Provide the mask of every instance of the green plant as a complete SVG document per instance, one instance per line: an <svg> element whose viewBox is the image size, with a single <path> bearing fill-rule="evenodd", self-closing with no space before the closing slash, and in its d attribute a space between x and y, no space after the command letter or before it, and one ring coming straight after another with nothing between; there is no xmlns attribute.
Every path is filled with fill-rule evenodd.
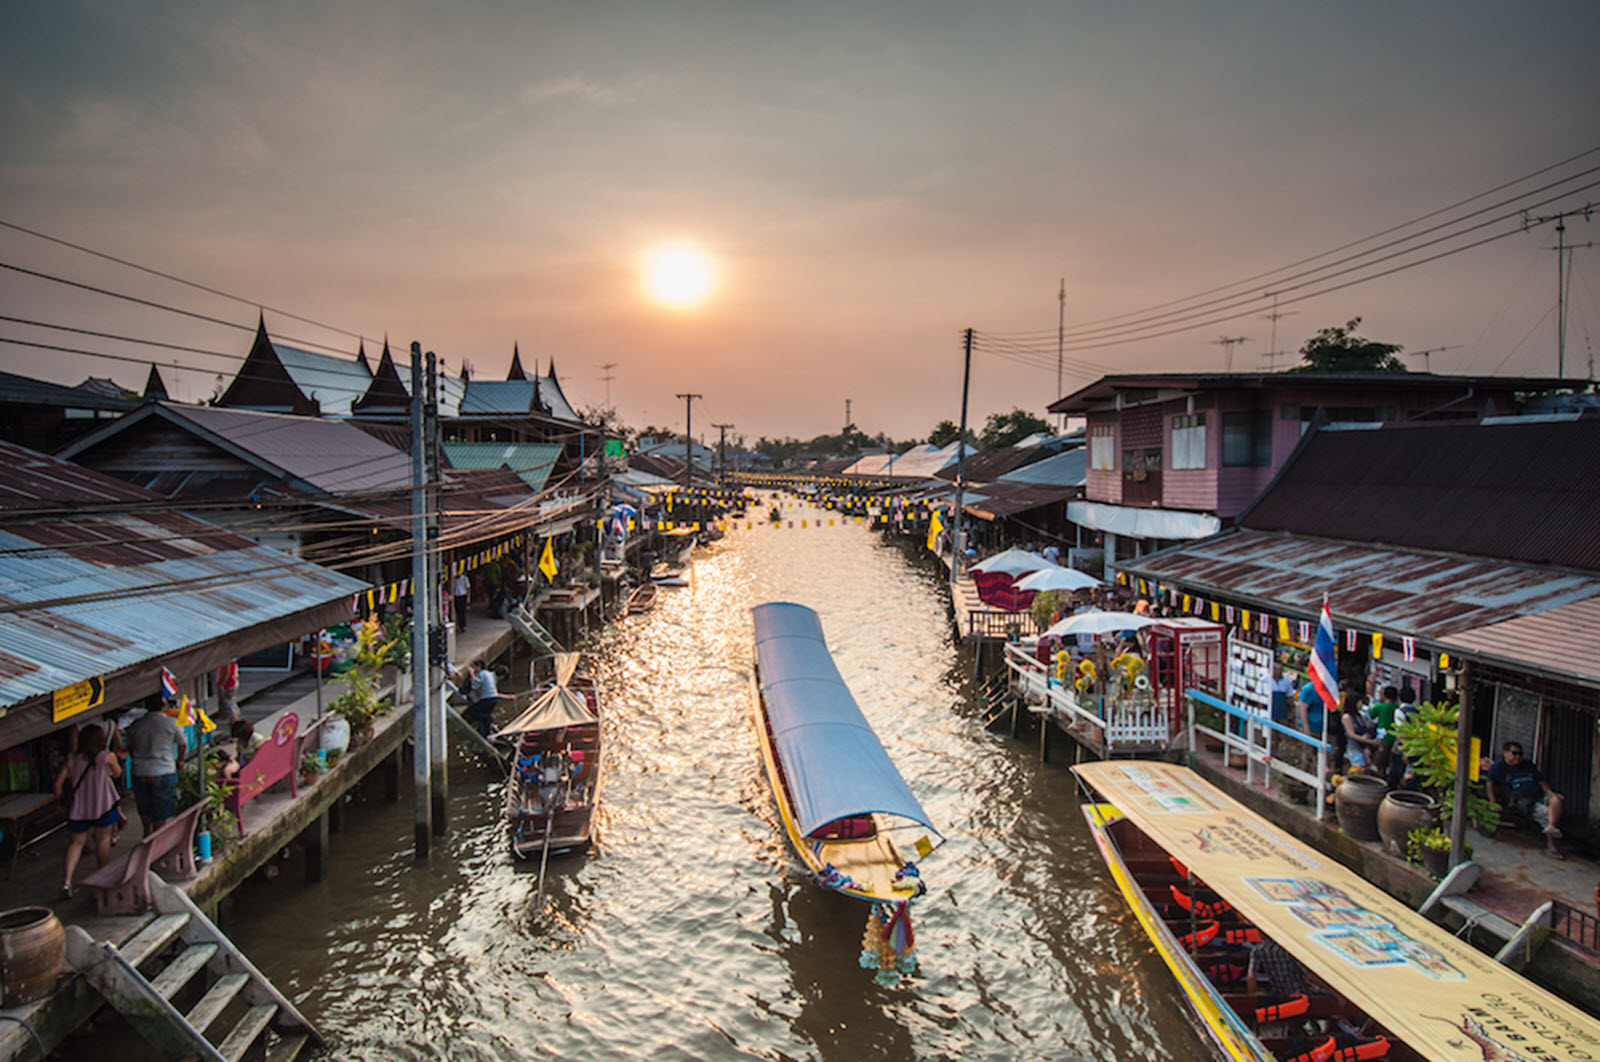
<svg viewBox="0 0 1600 1062"><path fill-rule="evenodd" d="M1444 823L1448 825L1453 808L1453 794L1457 773L1457 730L1460 710L1457 705L1421 701L1396 728L1397 744L1407 757L1424 790L1439 801ZM1493 833L1500 823L1500 807L1469 788L1466 795L1466 812L1469 823L1484 833Z"/></svg>
<svg viewBox="0 0 1600 1062"><path fill-rule="evenodd" d="M338 761L342 754L342 749L333 748L324 750L325 763L328 768L332 768Z"/></svg>
<svg viewBox="0 0 1600 1062"><path fill-rule="evenodd" d="M318 773L324 770L324 765L315 752L306 752L299 761L299 771L303 776Z"/></svg>
<svg viewBox="0 0 1600 1062"><path fill-rule="evenodd" d="M225 807L225 801L231 787L222 777L223 767L229 760L222 748L207 748L205 761L206 767L204 792L201 791L199 761L193 760L184 763L179 771L176 810L183 810L203 802L207 808L202 814L203 826L212 833L214 846L221 851L230 850L235 842L238 824L237 817Z"/></svg>
<svg viewBox="0 0 1600 1062"><path fill-rule="evenodd" d="M1419 864L1423 862L1423 853L1428 850L1437 851L1448 851L1452 845L1450 835L1438 826L1416 828L1408 835L1406 845L1406 856L1409 861ZM1473 851L1470 843L1464 843L1464 856L1468 859L1472 859Z"/></svg>
<svg viewBox="0 0 1600 1062"><path fill-rule="evenodd" d="M377 717L387 710L388 705L377 697L377 687L381 671L393 646L382 638L383 630L375 616L355 626L356 643L350 659L350 667L340 676L347 690L328 704L328 710L345 718L353 732L366 728Z"/></svg>
<svg viewBox="0 0 1600 1062"><path fill-rule="evenodd" d="M388 647L384 655L384 663L394 665L399 671L409 671L411 661L411 641L412 625L409 617L400 613L393 613L385 616L382 626L383 639Z"/></svg>
<svg viewBox="0 0 1600 1062"><path fill-rule="evenodd" d="M1030 607L1030 611L1038 630L1042 631L1048 628L1055 613L1067 597L1066 593L1062 591L1042 591L1035 594Z"/></svg>

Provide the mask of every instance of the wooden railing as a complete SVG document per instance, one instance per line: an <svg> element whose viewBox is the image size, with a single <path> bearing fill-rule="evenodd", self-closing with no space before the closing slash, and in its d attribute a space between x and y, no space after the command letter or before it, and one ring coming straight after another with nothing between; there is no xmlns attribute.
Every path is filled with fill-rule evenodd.
<svg viewBox="0 0 1600 1062"><path fill-rule="evenodd" d="M998 610L974 610L967 613L968 623L966 635L967 639L988 638L1008 640L1014 637L1033 637L1040 633L1039 625L1030 612L1018 612Z"/></svg>
<svg viewBox="0 0 1600 1062"><path fill-rule="evenodd" d="M1553 900L1551 915L1551 928L1553 932L1590 953L1596 958L1600 958L1600 919L1586 912L1572 907L1559 900Z"/></svg>

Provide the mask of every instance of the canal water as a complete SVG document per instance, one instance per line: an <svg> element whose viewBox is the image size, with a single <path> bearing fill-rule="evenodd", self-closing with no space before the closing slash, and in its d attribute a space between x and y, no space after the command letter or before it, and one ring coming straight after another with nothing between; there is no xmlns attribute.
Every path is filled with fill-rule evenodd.
<svg viewBox="0 0 1600 1062"><path fill-rule="evenodd" d="M450 834L421 865L412 856L412 800L388 805L377 795L348 807L326 881L307 885L297 864L236 894L226 921L237 942L328 1036L335 1059L824 1059L1195 1059L1206 1055L1167 973L1115 892L1079 813L1070 776L1061 762L1040 765L1035 746L984 731L975 715L933 567L832 514L785 507L794 528L741 525L711 552L696 555L690 587L662 592L653 613L616 620L584 648L603 697L606 772L598 844L590 855L552 860L541 898L536 863L514 863L503 846L496 775L464 757L453 760ZM771 600L797 601L818 610L840 671L912 789L949 841L920 865L931 892L914 906L919 970L895 989L882 987L857 962L866 909L813 885L788 850L760 769L749 712L752 605Z"/></svg>

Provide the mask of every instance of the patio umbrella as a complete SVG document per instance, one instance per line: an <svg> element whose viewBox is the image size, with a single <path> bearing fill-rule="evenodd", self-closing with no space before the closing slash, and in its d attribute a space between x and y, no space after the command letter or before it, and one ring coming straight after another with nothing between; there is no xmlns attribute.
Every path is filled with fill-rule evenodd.
<svg viewBox="0 0 1600 1062"><path fill-rule="evenodd" d="M1048 567L1050 563L1041 556L1027 551L1012 548L975 564L968 570L977 573L996 573L1014 576L1033 572Z"/></svg>
<svg viewBox="0 0 1600 1062"><path fill-rule="evenodd" d="M1071 591L1093 588L1102 585L1101 580L1078 570L1061 566L1050 566L1031 573L1018 580L1015 585L1018 590L1046 591L1065 590Z"/></svg>
<svg viewBox="0 0 1600 1062"><path fill-rule="evenodd" d="M1125 631L1151 625L1159 621L1142 615L1123 612L1093 611L1065 618L1044 631L1045 635L1061 636L1083 634L1101 634Z"/></svg>

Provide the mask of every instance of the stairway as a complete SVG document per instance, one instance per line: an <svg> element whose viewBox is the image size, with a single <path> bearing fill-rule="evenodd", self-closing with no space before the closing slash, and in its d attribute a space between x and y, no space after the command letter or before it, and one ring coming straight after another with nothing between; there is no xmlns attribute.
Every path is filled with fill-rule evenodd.
<svg viewBox="0 0 1600 1062"><path fill-rule="evenodd" d="M519 604L506 612L507 619L514 630L532 646L543 655L551 655L565 651L561 645L535 618L523 605Z"/></svg>
<svg viewBox="0 0 1600 1062"><path fill-rule="evenodd" d="M68 960L147 1041L167 1058L238 1062L256 1045L264 1042L266 1062L294 1062L305 1048L322 1044L321 1036L293 1006L179 889L151 873L150 888L157 915L122 946L92 939L79 925L66 927ZM184 1010L173 1000L179 996L198 999Z"/></svg>

